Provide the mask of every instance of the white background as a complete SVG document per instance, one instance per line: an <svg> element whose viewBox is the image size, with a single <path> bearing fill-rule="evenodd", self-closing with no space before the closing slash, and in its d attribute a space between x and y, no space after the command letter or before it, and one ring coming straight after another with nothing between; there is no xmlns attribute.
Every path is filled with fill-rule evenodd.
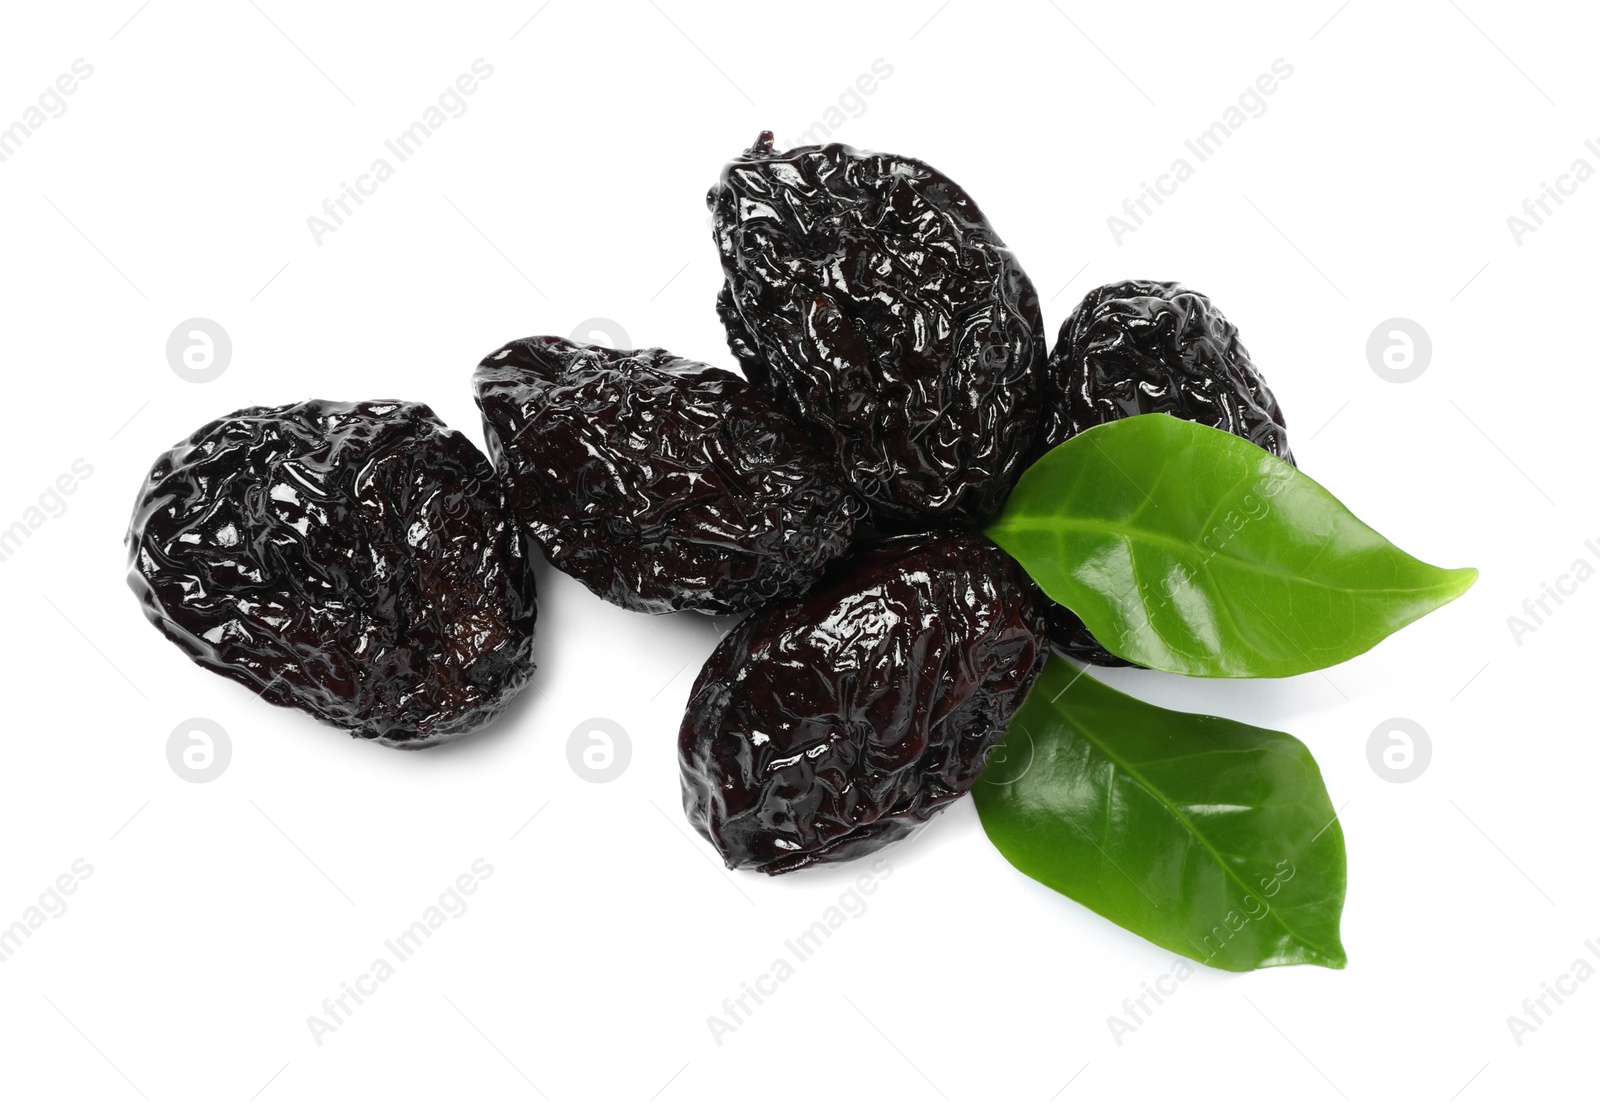
<svg viewBox="0 0 1600 1103"><path fill-rule="evenodd" d="M1519 244L1505 220L1581 156L1599 170L1595 20L1568 4L1243 5L909 4L398 4L351 12L293 0L8 6L0 31L0 126L20 117L80 57L94 73L0 168L0 319L7 406L1 528L20 519L78 458L93 472L1 567L9 718L0 788L0 926L17 919L78 858L94 872L0 970L0 1095L103 1100L860 1098L982 1100L1206 1098L1482 1100L1591 1096L1600 981L1586 982L1518 1045L1506 1022L1600 938L1594 858L1596 581L1584 583L1520 642L1506 622L1581 557L1600 565L1593 483L1599 181L1587 181ZM1483 569L1468 596L1340 668L1281 682L1204 682L1130 671L1106 679L1151 701L1296 732L1317 754L1349 844L1348 970L1200 971L1118 1045L1106 1020L1172 968L1172 957L1015 873L986 842L969 801L892 851L869 904L719 1045L706 1024L853 884L864 865L778 879L725 874L679 813L674 737L689 683L717 637L707 620L650 620L604 605L565 577L543 573L537 685L491 732L413 755L358 743L194 667L146 623L123 581L126 514L153 457L206 420L241 406L319 398L416 398L481 440L468 380L478 358L508 339L610 318L633 342L730 365L712 306L719 278L702 197L724 161L769 127L790 144L881 59L893 73L845 111L837 139L926 158L975 194L1039 286L1050 332L1092 285L1133 276L1182 280L1216 298L1282 399L1299 463L1398 544L1434 563ZM305 222L481 57L494 73L435 136L320 245ZM306 1022L481 857L494 872L419 952L318 1046ZM1106 221L1282 57L1294 73L1152 216L1118 243ZM220 379L196 385L168 367L168 333L196 315L225 326L235 351ZM218 780L195 785L167 765L168 733L193 716L226 728L234 757ZM1368 366L1368 334L1397 315L1431 334L1433 359L1415 382L1394 384ZM568 763L569 734L597 715L627 729L633 760L615 782L583 781ZM1420 779L1397 785L1369 765L1368 737L1394 716L1426 729L1433 755Z"/></svg>

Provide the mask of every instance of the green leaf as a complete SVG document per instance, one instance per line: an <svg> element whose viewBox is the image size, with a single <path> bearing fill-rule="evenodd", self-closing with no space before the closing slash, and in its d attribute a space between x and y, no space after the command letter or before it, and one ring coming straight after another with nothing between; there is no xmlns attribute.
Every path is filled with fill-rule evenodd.
<svg viewBox="0 0 1600 1103"><path fill-rule="evenodd" d="M1405 553L1350 513L1332 494L1292 466L1233 434L1163 414L1147 413L1091 428L1050 451L1024 472L1000 517L987 529L988 536L1018 559L1046 594L1078 615L1112 653L1154 669L1208 677L1282 677L1330 666L1365 652L1388 635L1465 592L1477 577L1476 569L1437 569Z"/></svg>
<svg viewBox="0 0 1600 1103"><path fill-rule="evenodd" d="M972 791L985 831L995 846L1020 871L1164 948L1217 968L1238 971L1303 962L1341 969L1347 960L1338 936L1346 885L1344 838L1315 761L1304 744L1287 734L1223 719L1164 710L1120 694L1053 656Z"/></svg>

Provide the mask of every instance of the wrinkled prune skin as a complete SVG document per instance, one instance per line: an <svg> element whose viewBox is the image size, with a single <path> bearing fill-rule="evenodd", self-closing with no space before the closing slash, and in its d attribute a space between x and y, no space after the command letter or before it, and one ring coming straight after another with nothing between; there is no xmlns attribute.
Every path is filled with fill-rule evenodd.
<svg viewBox="0 0 1600 1103"><path fill-rule="evenodd" d="M1238 331L1204 295L1172 282L1136 280L1101 286L1090 292L1065 321L1048 361L1045 406L1037 455L1088 428L1124 417L1160 411L1235 434L1293 464L1282 410L1239 339Z"/></svg>
<svg viewBox="0 0 1600 1103"><path fill-rule="evenodd" d="M731 347L747 378L808 429L846 472L879 520L917 525L983 524L996 513L1026 464L1039 417L1046 343L1037 294L1021 267L964 189L919 160L831 144L775 152L768 132L726 168L707 196L726 281L717 304Z"/></svg>
<svg viewBox="0 0 1600 1103"><path fill-rule="evenodd" d="M1101 286L1090 292L1063 324L1048 363L1045 405L1036 456L1090 427L1127 416L1161 412L1233 433L1293 464L1282 410L1239 339L1237 330L1205 295L1172 282L1135 280ZM1074 613L1059 605L1049 610L1052 640L1063 652L1078 660L1109 666L1133 665L1105 650Z"/></svg>
<svg viewBox="0 0 1600 1103"><path fill-rule="evenodd" d="M678 740L685 812L693 825L714 844L728 866L777 874L865 855L906 836L973 786L990 751L1039 674L1047 656L1042 596L1013 559L977 533L897 536L840 564L808 595L770 606L748 618L720 644L697 677Z"/></svg>
<svg viewBox="0 0 1600 1103"><path fill-rule="evenodd" d="M421 748L467 734L496 717L530 678L537 601L527 547L501 506L498 484L487 458L464 436L445 427L426 405L397 401L347 403L313 400L293 405L247 408L209 423L157 460L142 489L129 530L130 583L150 620L198 664L248 686L270 703L299 708L356 736L394 747Z"/></svg>
<svg viewBox="0 0 1600 1103"><path fill-rule="evenodd" d="M512 342L483 360L474 379L490 454L502 476L508 508L555 565L607 600L641 612L740 613L808 588L849 545L864 507L838 469L813 446L802 430L737 375L655 349L621 351L544 336Z"/></svg>

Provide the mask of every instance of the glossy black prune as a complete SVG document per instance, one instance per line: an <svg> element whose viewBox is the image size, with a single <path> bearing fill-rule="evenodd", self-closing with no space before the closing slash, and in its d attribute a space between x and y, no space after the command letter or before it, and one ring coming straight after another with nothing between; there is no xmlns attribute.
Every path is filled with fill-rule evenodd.
<svg viewBox="0 0 1600 1103"><path fill-rule="evenodd" d="M1293 464L1283 413L1232 325L1205 295L1171 282L1133 280L1098 287L1089 293L1066 320L1048 362L1044 412L1036 456L1090 427L1132 415L1161 412L1234 433ZM1099 665L1130 666L1104 649L1072 611L1053 605L1049 611L1052 641L1069 656Z"/></svg>
<svg viewBox="0 0 1600 1103"><path fill-rule="evenodd" d="M901 536L871 548L836 567L807 595L772 605L746 619L711 655L692 690L678 741L685 811L692 824L715 845L728 866L778 874L820 862L856 859L907 835L974 785L986 757L1043 667L1048 651L1042 614L1043 598L1015 561L977 533Z"/></svg>
<svg viewBox="0 0 1600 1103"><path fill-rule="evenodd" d="M426 405L396 401L345 403L314 400L293 405L247 408L207 424L157 460L142 489L128 534L131 585L150 620L198 664L248 686L270 703L298 708L359 737L406 749L432 745L477 730L499 713L530 678L536 608L534 580L522 539L503 511L493 471L484 455L461 434L445 427Z"/></svg>
<svg viewBox="0 0 1600 1103"><path fill-rule="evenodd" d="M1238 331L1205 295L1171 282L1135 280L1098 287L1089 293L1064 322L1047 365L1044 409L1037 455L1090 427L1123 417L1159 411L1233 433L1292 463L1282 410L1239 339Z"/></svg>
<svg viewBox="0 0 1600 1103"><path fill-rule="evenodd" d="M981 525L996 513L1026 464L1038 421L1046 343L1037 294L1021 267L964 189L921 161L833 144L775 152L768 132L726 168L707 196L726 281L717 304L730 344L748 379L804 425L845 471L880 520L922 527L947 522Z"/></svg>
<svg viewBox="0 0 1600 1103"><path fill-rule="evenodd" d="M735 374L656 350L618 351L547 336L514 341L483 360L474 379L489 450L503 480L508 509L538 542L551 562L609 601L642 612L693 611L716 614L738 613L807 588L849 545L863 507L833 463L814 448L801 429Z"/></svg>

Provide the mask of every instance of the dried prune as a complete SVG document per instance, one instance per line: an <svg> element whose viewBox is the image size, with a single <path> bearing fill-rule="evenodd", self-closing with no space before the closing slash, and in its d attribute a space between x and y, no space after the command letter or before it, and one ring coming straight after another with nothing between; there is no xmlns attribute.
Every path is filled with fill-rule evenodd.
<svg viewBox="0 0 1600 1103"><path fill-rule="evenodd" d="M744 620L714 651L695 683L679 735L685 814L730 866L778 874L817 863L859 857L907 835L974 785L988 753L1042 668L1047 654L1041 596L1014 559L976 533L955 533L895 537L840 563L805 596L774 604Z"/></svg>
<svg viewBox="0 0 1600 1103"><path fill-rule="evenodd" d="M707 196L726 280L717 305L732 349L747 378L803 423L846 472L881 520L923 526L939 522L982 524L998 510L1026 463L1037 425L1046 345L1037 294L1016 259L963 188L921 161L831 144L775 152L770 131L727 167Z"/></svg>
<svg viewBox="0 0 1600 1103"><path fill-rule="evenodd" d="M1048 362L1044 410L1036 456L1086 429L1121 417L1161 412L1231 432L1293 464L1283 413L1232 325L1205 295L1171 282L1135 280L1101 286L1090 292L1064 322ZM1080 660L1105 665L1130 665L1102 647L1073 612L1055 605L1049 611L1052 639L1064 652Z"/></svg>
<svg viewBox="0 0 1600 1103"><path fill-rule="evenodd" d="M497 715L530 678L536 608L534 579L523 539L503 511L492 467L462 434L446 428L426 405L396 401L347 403L313 400L293 405L247 408L209 423L157 460L141 492L129 531L130 582L150 620L198 664L250 687L272 704L296 707L363 738L398 747L423 747L471 732Z"/></svg>
<svg viewBox="0 0 1600 1103"><path fill-rule="evenodd" d="M1122 417L1159 411L1233 433L1292 463L1283 413L1232 325L1205 295L1171 282L1136 280L1101 286L1091 291L1064 322L1048 363L1038 454L1088 428Z"/></svg>
<svg viewBox="0 0 1600 1103"><path fill-rule="evenodd" d="M503 479L508 509L530 532L553 564L611 602L648 613L687 610L716 614L746 612L774 598L803 591L849 546L863 507L836 466L816 449L801 430L737 375L655 349L618 351L548 336L514 341L483 360L474 379L489 451Z"/></svg>

